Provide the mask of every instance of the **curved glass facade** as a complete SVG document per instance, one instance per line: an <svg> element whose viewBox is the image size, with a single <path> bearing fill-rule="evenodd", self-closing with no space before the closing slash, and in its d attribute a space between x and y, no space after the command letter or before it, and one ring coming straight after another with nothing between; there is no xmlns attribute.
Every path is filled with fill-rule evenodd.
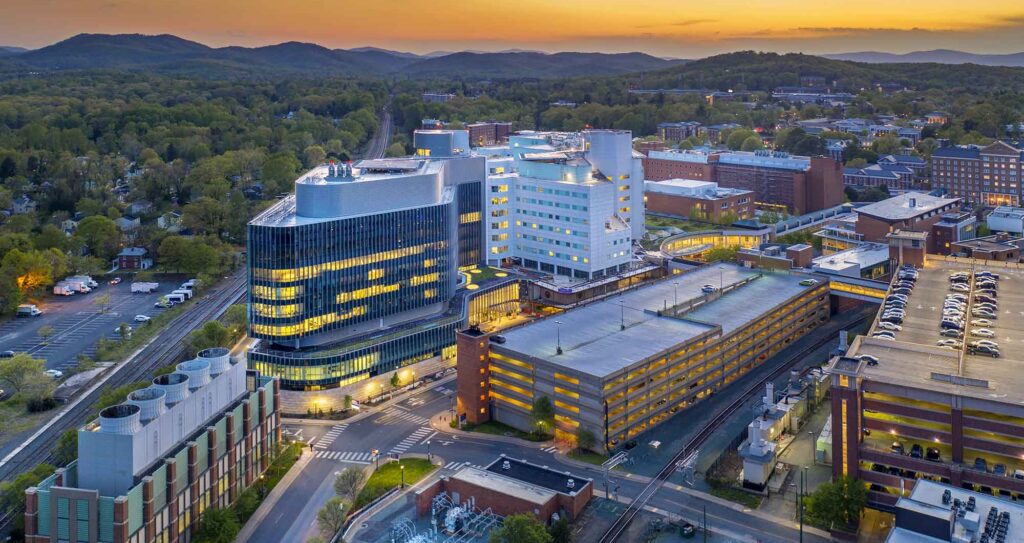
<svg viewBox="0 0 1024 543"><path fill-rule="evenodd" d="M297 347L317 343L312 337L349 326L446 301L450 298L455 280L452 249L449 245L452 205L441 204L373 215L284 226L250 224L247 244L249 264L249 319L251 336Z"/></svg>

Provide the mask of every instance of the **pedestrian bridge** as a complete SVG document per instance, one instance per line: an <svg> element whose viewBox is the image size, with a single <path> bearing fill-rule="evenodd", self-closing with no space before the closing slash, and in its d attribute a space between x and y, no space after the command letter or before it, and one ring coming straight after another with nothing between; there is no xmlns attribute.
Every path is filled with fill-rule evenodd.
<svg viewBox="0 0 1024 543"><path fill-rule="evenodd" d="M888 287L888 283L881 281L835 275L828 275L830 286L831 295L841 297L876 303L880 303L885 297Z"/></svg>

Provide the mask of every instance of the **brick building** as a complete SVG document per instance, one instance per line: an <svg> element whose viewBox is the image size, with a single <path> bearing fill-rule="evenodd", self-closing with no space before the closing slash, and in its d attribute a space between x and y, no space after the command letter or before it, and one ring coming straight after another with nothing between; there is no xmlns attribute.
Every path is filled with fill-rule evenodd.
<svg viewBox="0 0 1024 543"><path fill-rule="evenodd" d="M693 217L713 222L721 222L723 216L733 216L736 220L753 218L754 214L754 199L752 191L737 189L721 188L713 182L683 179L672 179L664 181L645 181L645 202L647 211L683 217Z"/></svg>
<svg viewBox="0 0 1024 543"><path fill-rule="evenodd" d="M843 198L843 174L839 162L829 157L802 157L767 151L745 152L710 152L689 150L685 151L652 151L644 161L645 179L655 181L679 178L716 182L720 187L752 191L757 205L785 209L788 213L801 214L842 204Z"/></svg>
<svg viewBox="0 0 1024 543"><path fill-rule="evenodd" d="M548 523L554 514L567 515L570 520L577 519L593 495L593 480L564 471L558 471L523 460L515 459L502 455L485 468L464 468L452 475L443 477L417 492L415 497L417 516L429 514L433 498L442 492L446 493L460 504L472 499L475 507L482 510L489 509L501 516L524 513L532 514L544 523Z"/></svg>
<svg viewBox="0 0 1024 543"><path fill-rule="evenodd" d="M131 393L125 403L105 408L96 419L78 430L78 459L26 491L25 542L109 543L190 542L206 509L227 507L268 468L281 439L279 381L247 370L244 361L231 361L225 347L202 350L196 359L179 364L175 372L157 377L151 386Z"/></svg>
<svg viewBox="0 0 1024 543"><path fill-rule="evenodd" d="M941 189L951 196L962 198L969 203L990 206L1017 206L1021 205L1022 183L1024 179L1024 154L1021 144L998 141L987 146L949 147L937 149L931 156L931 180L933 189Z"/></svg>
<svg viewBox="0 0 1024 543"><path fill-rule="evenodd" d="M662 140L668 142L677 143L690 137L698 135L701 123L694 121L684 121L680 122L669 122L659 123L657 127L658 133Z"/></svg>
<svg viewBox="0 0 1024 543"><path fill-rule="evenodd" d="M507 143L509 135L511 131L512 122L485 121L466 125L469 135L470 144L475 147L480 146L489 146Z"/></svg>
<svg viewBox="0 0 1024 543"><path fill-rule="evenodd" d="M1015 311L1007 311L999 317L997 342L1004 344L999 359L969 350L936 346L938 316L926 308L944 303L950 272L987 269L1004 276L1009 272L999 263L977 261L958 263L928 259L923 265L915 288L907 303L908 308L924 306L925 310L909 311L894 341L858 335L844 356L832 359L828 370L831 376L833 475L857 478L869 485L869 504L889 511L902 494L913 491L925 478L1008 500L1024 496L1024 480L1013 475L1024 471L1024 446L1019 438L1024 432L1024 388L1018 363L1024 362L1024 352L1006 343L1006 335L1013 337L1023 318ZM1012 281L1000 281L999 302L1012 308L1021 295Z"/></svg>
<svg viewBox="0 0 1024 543"><path fill-rule="evenodd" d="M857 208L856 233L862 236L863 241L884 243L888 234L897 230L907 231L930 232L946 213L959 210L962 201L958 198L941 198L922 193L907 193ZM928 253L935 253L937 248L934 236L930 236L927 247Z"/></svg>

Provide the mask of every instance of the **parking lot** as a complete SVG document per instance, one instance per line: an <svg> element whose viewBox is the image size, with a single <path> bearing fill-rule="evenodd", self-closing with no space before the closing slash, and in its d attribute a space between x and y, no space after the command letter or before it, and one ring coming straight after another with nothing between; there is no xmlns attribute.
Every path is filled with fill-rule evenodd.
<svg viewBox="0 0 1024 543"><path fill-rule="evenodd" d="M112 285L102 282L91 293L68 296L46 295L37 305L44 313L37 317L11 318L0 323L0 351L26 352L37 358L46 359L46 368L65 371L74 367L80 354L94 356L97 342L100 338L121 339L117 329L123 321L134 327L141 325L132 321L136 315L156 316L165 309L154 308L154 303L162 296L177 288L181 282L169 281L161 282L158 290L150 294L131 294L130 280L126 280L117 285ZM110 299L106 310L102 312L95 299L107 294ZM47 338L40 337L39 331L45 326L51 327L53 333Z"/></svg>
<svg viewBox="0 0 1024 543"><path fill-rule="evenodd" d="M999 344L1000 360L1024 362L1024 271L993 268L992 271L999 275L997 295L998 316L993 325L984 327L996 332L994 338L981 338L970 335L973 329L983 327L971 325L971 321L977 318L972 316L969 308L965 318L966 323L964 340L968 342L980 339L989 339ZM935 346L943 337L939 334L944 300L947 294L954 292L950 288L949 269L926 268L922 269L905 310L906 315L901 326L902 330L895 332L896 341ZM983 355L970 355L965 352L965 360L989 359ZM975 306L975 295L972 281L971 308ZM970 373L970 364L964 370ZM871 332L878 330L877 323ZM976 271L986 269L980 266Z"/></svg>

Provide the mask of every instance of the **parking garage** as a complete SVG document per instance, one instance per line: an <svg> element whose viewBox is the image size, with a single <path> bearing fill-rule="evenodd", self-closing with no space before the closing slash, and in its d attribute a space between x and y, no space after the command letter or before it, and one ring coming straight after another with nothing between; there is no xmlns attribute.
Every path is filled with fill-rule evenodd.
<svg viewBox="0 0 1024 543"><path fill-rule="evenodd" d="M925 478L1009 499L1024 498L1024 339L1024 271L1005 266L929 261L920 272L908 297L897 329L880 324L883 308L867 336L855 339L846 356L832 360L834 474L856 476L869 485L871 502L881 508L891 507L899 496L909 494L916 481ZM999 358L971 353L966 344L982 338L974 336L973 311L977 294L977 274L985 268L998 275L998 311L985 327L995 332L987 339L998 344ZM949 337L940 336L944 300L951 291L950 273L971 272L964 292L970 301L964 310L964 344L941 346L937 343ZM889 327L893 339L872 336Z"/></svg>

